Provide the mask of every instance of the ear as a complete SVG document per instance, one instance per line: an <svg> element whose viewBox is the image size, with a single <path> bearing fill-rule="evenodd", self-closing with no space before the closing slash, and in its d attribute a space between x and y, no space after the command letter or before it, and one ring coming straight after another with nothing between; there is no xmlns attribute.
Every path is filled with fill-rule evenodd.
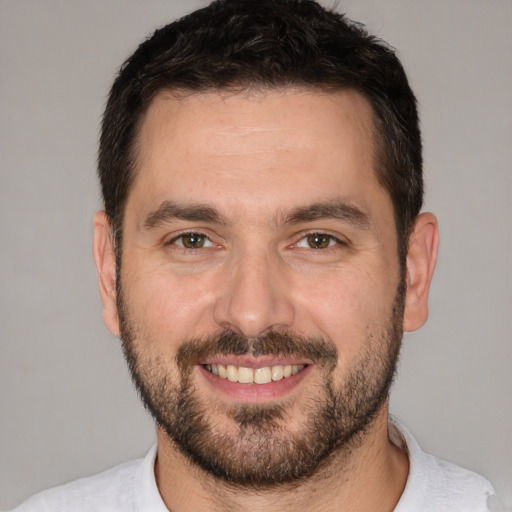
<svg viewBox="0 0 512 512"><path fill-rule="evenodd" d="M430 213L423 213L418 216L412 233L410 237L406 267L406 279L407 289L406 293L403 329L407 332L417 330L426 322L428 315L428 299L430 286L436 264L439 241L439 231L436 217Z"/></svg>
<svg viewBox="0 0 512 512"><path fill-rule="evenodd" d="M112 230L105 211L98 211L94 218L94 227L93 254L97 270L101 298L103 305L103 316L106 327L118 338L120 334L119 323L119 319L117 311L116 290L116 260L113 242Z"/></svg>

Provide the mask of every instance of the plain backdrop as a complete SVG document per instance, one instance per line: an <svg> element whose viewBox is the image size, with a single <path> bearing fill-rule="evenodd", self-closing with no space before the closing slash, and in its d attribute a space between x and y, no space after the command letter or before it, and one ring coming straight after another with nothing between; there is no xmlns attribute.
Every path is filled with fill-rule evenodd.
<svg viewBox="0 0 512 512"><path fill-rule="evenodd" d="M117 68L143 38L159 26L205 3L197 0L0 0L0 477L0 508L9 508L38 490L108 468L130 458L142 456L154 441L153 426L133 391L117 340L104 328L91 251L93 214L100 206L95 164L99 122L107 93ZM482 473L494 483L506 508L512 509L512 68L512 2L508 0L352 0L340 3L338 8L396 47L419 99L425 148L426 208L438 214L442 238L439 262L431 296L431 318L421 331L406 336L398 377L392 396L392 411L412 430L425 450Z"/></svg>

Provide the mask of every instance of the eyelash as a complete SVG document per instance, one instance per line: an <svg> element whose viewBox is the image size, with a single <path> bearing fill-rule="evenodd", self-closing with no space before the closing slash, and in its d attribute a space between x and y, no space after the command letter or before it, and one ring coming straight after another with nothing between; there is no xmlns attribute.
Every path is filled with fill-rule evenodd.
<svg viewBox="0 0 512 512"><path fill-rule="evenodd" d="M339 248L339 246L346 246L347 243L335 236L331 234L320 231L313 231L306 233L304 233L294 245L295 247L307 249L315 251L322 251L322 252L335 250ZM305 247L298 244L304 243L309 245L310 242L309 237L317 237L327 239L328 246L324 247Z"/></svg>
<svg viewBox="0 0 512 512"><path fill-rule="evenodd" d="M211 245L205 248L211 247L215 245L209 236L204 233L197 231L192 230L183 232L172 238L172 239L165 243L166 246L173 245L183 250L189 251L193 251L204 248L206 247L200 247L194 248L190 247L186 247L184 243L183 244L183 239L187 236L192 236L194 235L198 237L202 237L204 241L208 241ZM181 239L182 243L181 244L175 243Z"/></svg>
<svg viewBox="0 0 512 512"><path fill-rule="evenodd" d="M315 251L319 251L336 250L340 246L345 246L348 244L333 235L320 231L311 231L313 232L304 233L293 246L302 249L309 249ZM173 245L185 251L196 251L199 249L209 248L215 245L209 236L199 231L187 231L181 233L165 243L166 246ZM182 240L187 236L193 236L202 237L204 242L210 242L207 247L202 246L198 247L186 247ZM322 247L308 247L302 246L299 244L304 243L308 244L312 241L307 239L310 237L316 237L327 239L328 246ZM180 238L182 242L181 244L176 243Z"/></svg>

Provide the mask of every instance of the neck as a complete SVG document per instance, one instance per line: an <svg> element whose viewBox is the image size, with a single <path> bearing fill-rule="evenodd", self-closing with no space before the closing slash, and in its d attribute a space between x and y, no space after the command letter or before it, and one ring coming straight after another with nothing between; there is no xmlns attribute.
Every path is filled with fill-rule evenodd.
<svg viewBox="0 0 512 512"><path fill-rule="evenodd" d="M406 454L389 441L387 406L383 408L364 434L349 447L337 451L329 457L315 475L306 480L268 490L251 490L231 486L206 473L192 463L178 451L162 430L158 429L158 455L155 470L158 487L163 500L169 510L173 512L186 512L200 510L237 512L246 510L272 512L290 507L295 512L337 511L350 512L360 512L369 510L392 511L402 494L408 476L408 460Z"/></svg>

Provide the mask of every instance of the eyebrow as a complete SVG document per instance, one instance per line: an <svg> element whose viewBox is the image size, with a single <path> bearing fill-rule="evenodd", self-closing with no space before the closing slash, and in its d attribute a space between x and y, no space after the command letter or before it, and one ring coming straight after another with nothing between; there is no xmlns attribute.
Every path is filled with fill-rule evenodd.
<svg viewBox="0 0 512 512"><path fill-rule="evenodd" d="M163 201L159 207L147 215L141 225L142 229L148 231L156 228L166 223L178 220L183 220L197 222L205 222L226 225L227 223L226 219L222 216L218 210L208 205L200 204L185 205L169 201Z"/></svg>
<svg viewBox="0 0 512 512"><path fill-rule="evenodd" d="M287 212L283 212L279 217L278 223L290 225L327 219L339 220L350 224L360 229L369 229L370 223L368 215L356 206L345 200L341 199L315 203L305 206L297 207ZM228 221L216 208L203 204L195 204L185 205L166 200L154 210L147 215L141 225L143 230L149 231L176 220L213 223L221 225L228 225Z"/></svg>
<svg viewBox="0 0 512 512"><path fill-rule="evenodd" d="M355 205L345 200L337 199L295 208L284 214L283 223L288 225L327 219L333 219L348 223L359 229L369 229L371 223L368 215Z"/></svg>

